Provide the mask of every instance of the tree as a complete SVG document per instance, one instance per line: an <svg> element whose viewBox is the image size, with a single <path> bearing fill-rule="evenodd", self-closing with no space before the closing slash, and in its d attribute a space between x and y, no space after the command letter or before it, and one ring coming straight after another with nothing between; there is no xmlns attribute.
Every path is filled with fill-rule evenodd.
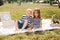
<svg viewBox="0 0 60 40"><path fill-rule="evenodd" d="M7 0L8 3L13 3L13 0Z"/></svg>
<svg viewBox="0 0 60 40"><path fill-rule="evenodd" d="M2 6L3 5L3 1L1 0L0 1L0 6Z"/></svg>
<svg viewBox="0 0 60 40"><path fill-rule="evenodd" d="M58 0L58 6L60 9L60 0Z"/></svg>
<svg viewBox="0 0 60 40"><path fill-rule="evenodd" d="M52 7L53 3L53 0L50 0L50 4Z"/></svg>
<svg viewBox="0 0 60 40"><path fill-rule="evenodd" d="M17 0L19 6L20 4L21 6L21 0Z"/></svg>
<svg viewBox="0 0 60 40"><path fill-rule="evenodd" d="M36 1L36 0L32 0L34 4Z"/></svg>

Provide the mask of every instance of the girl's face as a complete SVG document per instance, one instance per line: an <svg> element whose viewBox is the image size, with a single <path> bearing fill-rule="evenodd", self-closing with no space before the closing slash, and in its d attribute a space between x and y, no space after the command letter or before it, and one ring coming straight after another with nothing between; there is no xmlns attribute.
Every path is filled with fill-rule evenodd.
<svg viewBox="0 0 60 40"><path fill-rule="evenodd" d="M39 17L37 16L39 15L37 11L35 11L35 17Z"/></svg>

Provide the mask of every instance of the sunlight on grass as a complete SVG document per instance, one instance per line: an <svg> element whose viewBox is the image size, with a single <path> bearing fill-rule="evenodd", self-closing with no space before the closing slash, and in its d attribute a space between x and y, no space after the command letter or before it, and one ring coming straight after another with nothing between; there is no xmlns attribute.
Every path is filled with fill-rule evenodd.
<svg viewBox="0 0 60 40"><path fill-rule="evenodd" d="M34 8L40 8L41 12L42 19L43 18L52 18L50 17L54 14L56 14L55 19L59 19L60 15L59 17L60 13L60 9L58 9L57 5L50 6L49 4L43 4L45 5L41 4L34 4L24 3L23 2L21 6L19 6L15 3L16 4L4 4L4 5L0 7L0 11L7 11L11 13L12 17L12 19L15 19L13 20L18 19L22 16L22 15L26 13L26 9L29 8L33 9L34 11ZM58 14L59 14L59 15L58 16Z"/></svg>
<svg viewBox="0 0 60 40"><path fill-rule="evenodd" d="M26 9L29 8L33 9L34 11L34 8L40 8L41 12L42 19L43 18L52 18L50 17L54 14L56 14L55 19L56 19L60 20L60 9L58 9L57 5L50 6L49 4L36 4L38 3L34 4L24 3L21 4L23 5L19 6L15 3L13 4L5 4L2 6L0 6L0 12L6 12L4 11L9 12L10 12L13 20L20 19L20 17L26 13ZM58 30L50 31L44 31L36 32L24 33L16 34L4 36L0 36L0 40L60 40L60 29L56 29Z"/></svg>

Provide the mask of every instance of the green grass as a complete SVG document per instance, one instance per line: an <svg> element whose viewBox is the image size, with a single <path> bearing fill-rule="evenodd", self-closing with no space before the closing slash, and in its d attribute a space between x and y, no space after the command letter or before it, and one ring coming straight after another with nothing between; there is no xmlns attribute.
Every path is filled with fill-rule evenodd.
<svg viewBox="0 0 60 40"><path fill-rule="evenodd" d="M47 31L40 31L40 32L20 33L20 34L13 34L14 35L0 36L0 40L60 40L60 31L59 31L60 29L56 29L57 30L49 31L47 30ZM58 33L59 32L59 33Z"/></svg>
<svg viewBox="0 0 60 40"><path fill-rule="evenodd" d="M40 8L41 12L42 19L43 18L52 18L50 17L54 14L56 14L55 19L59 19L60 21L60 8L59 10L57 5L50 6L49 4L34 4L24 3L23 2L21 6L19 6L15 3L13 4L6 4L0 7L0 11L7 11L11 13L12 19L15 19L13 20L18 19L22 16L22 15L26 13L26 9L29 8L33 9L34 11L34 8Z"/></svg>
<svg viewBox="0 0 60 40"><path fill-rule="evenodd" d="M41 12L42 19L43 18L52 18L50 17L54 14L56 14L55 19L60 20L60 8L59 10L57 5L50 6L49 4L34 4L24 3L23 2L21 6L19 6L15 3L13 4L5 4L2 6L0 6L0 12L2 12L7 11L11 13L11 16L13 20L20 19L20 17L26 13L26 9L29 8L33 9L34 11L34 8L40 8ZM60 40L60 29L55 29L57 30L49 31L47 29L47 31L33 32L27 33L23 33L10 35L4 36L0 36L0 40Z"/></svg>

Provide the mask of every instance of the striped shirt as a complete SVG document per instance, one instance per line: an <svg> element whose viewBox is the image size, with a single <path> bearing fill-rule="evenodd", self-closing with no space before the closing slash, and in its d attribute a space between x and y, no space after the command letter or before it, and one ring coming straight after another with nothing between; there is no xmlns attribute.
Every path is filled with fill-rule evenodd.
<svg viewBox="0 0 60 40"><path fill-rule="evenodd" d="M32 18L32 16L29 17L25 15L26 16L22 16L21 20L19 20L20 23L24 23L25 20L28 20L28 25L30 25L30 22Z"/></svg>
<svg viewBox="0 0 60 40"><path fill-rule="evenodd" d="M40 26L40 24L41 18L33 18L32 21L33 21L32 26L34 28L39 28Z"/></svg>

